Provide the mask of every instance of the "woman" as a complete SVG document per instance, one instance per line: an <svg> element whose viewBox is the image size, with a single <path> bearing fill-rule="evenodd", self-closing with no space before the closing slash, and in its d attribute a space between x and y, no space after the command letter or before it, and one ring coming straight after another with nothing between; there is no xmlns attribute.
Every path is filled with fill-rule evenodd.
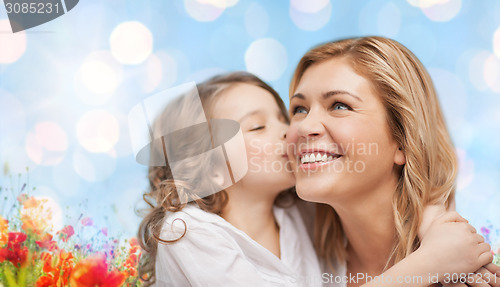
<svg viewBox="0 0 500 287"><path fill-rule="evenodd" d="M395 41L380 37L367 37L337 41L318 46L306 53L297 66L290 87L290 127L287 133L288 153L296 178L296 191L302 199L318 203L315 231L315 243L318 253L328 265L330 271L337 275L364 274L374 277L409 255L419 246L418 230L424 206L444 202L448 208L453 202L457 169L457 160L431 79L422 64L409 50ZM478 238L475 258L471 258L479 269L483 262L491 262L492 258L488 245ZM486 283L488 276L500 282L492 273L498 270L492 264L480 269L471 279L475 282ZM347 282L347 286L358 286L367 280L362 278L354 282ZM435 273L447 274L446 265ZM452 273L468 272L460 269ZM440 281L448 280L445 275Z"/></svg>

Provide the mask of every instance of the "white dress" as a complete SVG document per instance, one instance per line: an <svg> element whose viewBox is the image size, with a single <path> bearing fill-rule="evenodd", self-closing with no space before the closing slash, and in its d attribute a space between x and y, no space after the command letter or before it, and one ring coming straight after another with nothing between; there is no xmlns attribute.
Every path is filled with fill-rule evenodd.
<svg viewBox="0 0 500 287"><path fill-rule="evenodd" d="M184 230L183 220L187 228L185 236L175 243L169 244L159 244L156 261L156 286L287 286L322 286L320 265L305 225L297 206L286 208L275 207L274 212L276 220L279 226L280 248L281 259L255 241L242 231L238 229L216 214L205 212L193 204L189 204L181 211L168 215L163 225L161 238L169 240L180 237Z"/></svg>

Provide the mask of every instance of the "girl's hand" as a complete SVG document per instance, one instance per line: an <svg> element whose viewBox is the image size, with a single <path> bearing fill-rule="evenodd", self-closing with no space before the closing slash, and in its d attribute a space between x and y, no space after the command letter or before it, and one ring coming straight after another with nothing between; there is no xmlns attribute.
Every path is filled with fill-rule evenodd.
<svg viewBox="0 0 500 287"><path fill-rule="evenodd" d="M468 224L467 221L455 212L444 212L432 221L428 227L420 232L423 237L421 241L421 245L417 251L424 254L424 258L428 258L433 266L432 270L437 274L440 282L448 281L452 274L467 274L479 271L481 267L492 262L493 258L489 244L485 243L483 237L477 233L475 228Z"/></svg>
<svg viewBox="0 0 500 287"><path fill-rule="evenodd" d="M489 263L467 277L468 282L473 282L468 286L485 286L500 287L500 267L492 263ZM428 230L435 220L439 218L446 213L446 210L443 203L443 205L430 205L426 207L423 214L423 218L420 225L419 230L419 238L422 239L425 235ZM467 287L468 285L461 283L443 283L443 286L448 287ZM461 222L469 222L461 217L460 217L456 217Z"/></svg>

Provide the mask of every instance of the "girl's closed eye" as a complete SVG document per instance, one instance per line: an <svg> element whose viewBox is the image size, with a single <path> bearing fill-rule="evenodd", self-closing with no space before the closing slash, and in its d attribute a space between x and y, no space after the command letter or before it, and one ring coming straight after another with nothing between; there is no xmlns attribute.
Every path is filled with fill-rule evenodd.
<svg viewBox="0 0 500 287"><path fill-rule="evenodd" d="M263 125L256 125L249 130L251 131L256 131L264 129L266 127Z"/></svg>

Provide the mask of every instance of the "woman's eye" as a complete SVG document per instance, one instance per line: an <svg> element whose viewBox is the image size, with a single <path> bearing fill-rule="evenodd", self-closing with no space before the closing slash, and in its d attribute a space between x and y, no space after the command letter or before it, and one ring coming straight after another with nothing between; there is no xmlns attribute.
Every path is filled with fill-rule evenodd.
<svg viewBox="0 0 500 287"><path fill-rule="evenodd" d="M254 131L261 130L265 128L265 126L257 126L252 128L251 127L250 131Z"/></svg>
<svg viewBox="0 0 500 287"><path fill-rule="evenodd" d="M332 109L335 110L352 110L351 107L345 104L340 102L337 102L333 104Z"/></svg>
<svg viewBox="0 0 500 287"><path fill-rule="evenodd" d="M298 113L307 113L307 109L301 106L297 106L299 107L295 107L292 112L293 116L294 115Z"/></svg>

